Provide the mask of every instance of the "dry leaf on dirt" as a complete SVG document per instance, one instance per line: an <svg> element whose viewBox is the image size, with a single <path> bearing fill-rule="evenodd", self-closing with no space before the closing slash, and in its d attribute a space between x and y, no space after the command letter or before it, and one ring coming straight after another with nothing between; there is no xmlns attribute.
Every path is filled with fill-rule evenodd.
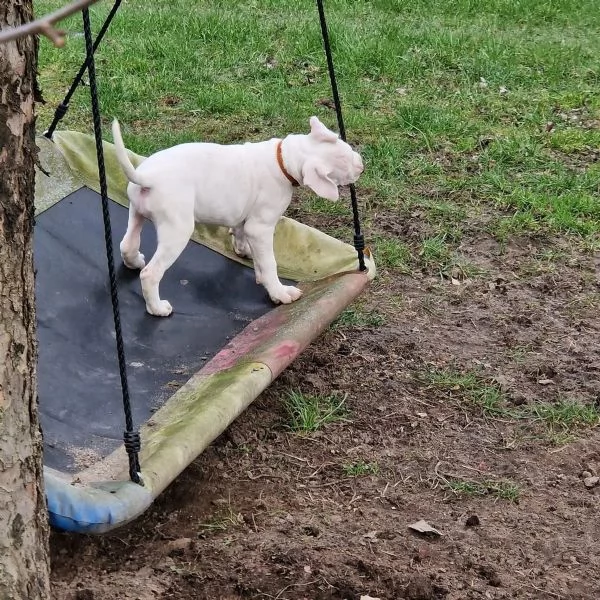
<svg viewBox="0 0 600 600"><path fill-rule="evenodd" d="M442 533L436 529L432 527L424 520L420 520L417 522L409 525L409 529L425 534L429 534L441 537Z"/></svg>

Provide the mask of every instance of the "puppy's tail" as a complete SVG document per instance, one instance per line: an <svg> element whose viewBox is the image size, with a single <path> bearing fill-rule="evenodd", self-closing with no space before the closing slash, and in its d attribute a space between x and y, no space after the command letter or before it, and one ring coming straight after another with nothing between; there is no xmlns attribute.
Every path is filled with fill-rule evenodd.
<svg viewBox="0 0 600 600"><path fill-rule="evenodd" d="M112 125L112 131L117 159L129 181L143 187L150 187L144 179L144 178L139 175L131 162L124 145L118 121L114 118Z"/></svg>

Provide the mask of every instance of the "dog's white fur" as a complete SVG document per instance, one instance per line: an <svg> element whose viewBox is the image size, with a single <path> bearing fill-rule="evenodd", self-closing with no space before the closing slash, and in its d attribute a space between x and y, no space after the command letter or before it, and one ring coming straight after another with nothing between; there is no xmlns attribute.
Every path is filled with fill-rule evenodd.
<svg viewBox="0 0 600 600"><path fill-rule="evenodd" d="M253 258L257 283L263 284L274 303L291 303L302 295L298 288L284 285L279 281L273 247L273 233L276 225L292 199L292 185L278 165L276 154L278 139L235 145L223 145L208 143L185 143L155 153L134 169L125 149L118 122L114 120L112 130L118 160L129 182L127 192L130 201L128 227L120 245L121 254L126 267L141 270L140 278L147 311L152 315L167 316L173 311L170 303L159 296L159 284L165 272L175 261L184 249L194 231L195 223L216 224L230 227L235 253ZM307 186L320 196L333 201L339 198L338 186L355 182L363 171L361 156L313 116L310 120L310 133L306 135L289 135L282 141L282 156L287 172L301 184ZM156 252L146 266L140 250L140 235L145 217L150 219L156 227L158 242Z"/></svg>

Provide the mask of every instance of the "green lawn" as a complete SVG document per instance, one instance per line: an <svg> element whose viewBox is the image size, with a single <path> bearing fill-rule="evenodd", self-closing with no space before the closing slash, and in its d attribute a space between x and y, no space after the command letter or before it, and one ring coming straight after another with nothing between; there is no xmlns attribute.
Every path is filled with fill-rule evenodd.
<svg viewBox="0 0 600 600"><path fill-rule="evenodd" d="M399 223L404 216L418 213L424 226L418 241L409 248L415 263L435 272L446 268L456 247L468 232L485 231L504 241L515 235L567 235L567 240L587 249L596 249L600 214L598 191L600 176L600 10L592 0L451 0L446 2L383 0L327 0L326 5L349 139L361 149L368 166L358 188L369 238L384 256L383 268L406 272L408 261L397 234L381 227L380 215ZM122 6L96 59L105 124L114 116L120 119L128 147L145 154L178 142L198 140L225 142L259 139L306 129L309 115L316 114L332 127L336 116L326 103L330 93L315 3L309 0L152 0L130 0ZM81 17L73 17L64 25L70 34L66 48L56 49L43 39L40 50L40 80L47 105L39 107L39 129L44 128L84 55ZM91 132L88 89L79 89L63 127ZM305 198L302 205L307 214L348 217L346 205L332 212L328 204ZM96 29L112 3L103 0L91 10ZM61 0L36 1L38 14L64 4ZM431 265L432 247L441 258Z"/></svg>

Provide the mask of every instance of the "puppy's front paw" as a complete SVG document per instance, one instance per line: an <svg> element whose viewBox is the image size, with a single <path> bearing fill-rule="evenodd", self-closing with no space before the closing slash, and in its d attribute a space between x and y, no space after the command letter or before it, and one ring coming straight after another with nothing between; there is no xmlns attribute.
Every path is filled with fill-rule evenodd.
<svg viewBox="0 0 600 600"><path fill-rule="evenodd" d="M278 303L289 304L299 299L302 295L302 291L296 287L290 286L281 286L276 292L270 295L273 302Z"/></svg>
<svg viewBox="0 0 600 600"><path fill-rule="evenodd" d="M165 300L161 300L158 304L154 306L146 305L146 309L149 314L156 316L164 317L169 316L172 312L172 307L170 303Z"/></svg>

